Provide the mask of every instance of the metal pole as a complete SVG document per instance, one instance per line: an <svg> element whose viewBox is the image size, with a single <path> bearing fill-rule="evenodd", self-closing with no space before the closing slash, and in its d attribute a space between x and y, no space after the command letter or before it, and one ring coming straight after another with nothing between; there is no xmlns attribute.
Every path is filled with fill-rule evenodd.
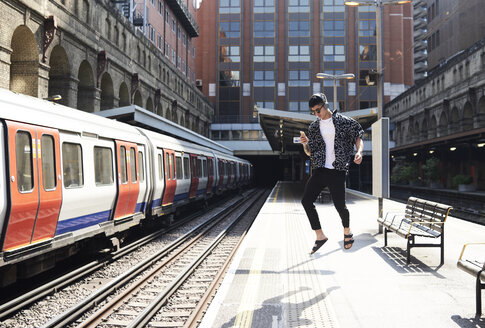
<svg viewBox="0 0 485 328"><path fill-rule="evenodd" d="M333 110L336 110L337 106L336 108L337 98L337 79L335 76L333 80L334 82L333 99L334 106Z"/></svg>
<svg viewBox="0 0 485 328"><path fill-rule="evenodd" d="M382 15L382 4L381 0L376 0L376 33L377 67L377 100L378 120L382 119L383 107L383 84L384 80L383 76L384 74L382 54L383 54L382 29L382 21L381 23ZM383 198L378 196L378 216L382 218L383 212ZM378 224L378 229L379 233L382 233L382 226Z"/></svg>
<svg viewBox="0 0 485 328"><path fill-rule="evenodd" d="M382 118L383 106L383 81L384 83L383 74L384 74L382 52L383 52L382 41L382 27L381 29L382 24L381 20L382 16L382 9L381 0L376 0L376 33L377 67L378 78L377 83L377 100L378 120Z"/></svg>

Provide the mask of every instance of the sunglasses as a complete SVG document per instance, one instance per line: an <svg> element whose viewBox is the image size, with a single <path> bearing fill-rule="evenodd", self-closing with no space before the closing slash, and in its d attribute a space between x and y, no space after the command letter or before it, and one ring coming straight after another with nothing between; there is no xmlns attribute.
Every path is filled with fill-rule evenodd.
<svg viewBox="0 0 485 328"><path fill-rule="evenodd" d="M312 109L310 109L311 113L311 114L320 113L321 109L325 106L323 105L320 106L320 107L314 110Z"/></svg>

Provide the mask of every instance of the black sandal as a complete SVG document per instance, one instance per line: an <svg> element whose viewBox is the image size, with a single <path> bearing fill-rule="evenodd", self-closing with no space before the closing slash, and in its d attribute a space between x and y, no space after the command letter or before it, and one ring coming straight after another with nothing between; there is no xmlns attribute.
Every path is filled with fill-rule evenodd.
<svg viewBox="0 0 485 328"><path fill-rule="evenodd" d="M344 234L344 249L348 250L351 249L354 242L353 235L353 233L349 233L351 234ZM352 238L349 240L345 240L345 238ZM350 245L350 247L345 247L346 245Z"/></svg>
<svg viewBox="0 0 485 328"><path fill-rule="evenodd" d="M328 241L328 238L321 240L316 240L315 243L314 247L312 249L310 254L313 254Z"/></svg>

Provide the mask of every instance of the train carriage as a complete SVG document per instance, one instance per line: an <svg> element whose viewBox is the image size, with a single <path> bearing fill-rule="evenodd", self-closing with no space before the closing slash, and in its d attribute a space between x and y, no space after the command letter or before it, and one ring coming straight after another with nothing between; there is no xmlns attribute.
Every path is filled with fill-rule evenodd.
<svg viewBox="0 0 485 328"><path fill-rule="evenodd" d="M18 262L28 266L28 276L43 271L56 262L35 261L35 258L54 256L65 257L89 242L92 249L119 244L116 240L147 217L155 217L174 212L178 207L193 201L202 200L244 183L241 171L229 165L244 162L236 157L189 142L35 98L0 89L0 172L0 235L0 270Z"/></svg>

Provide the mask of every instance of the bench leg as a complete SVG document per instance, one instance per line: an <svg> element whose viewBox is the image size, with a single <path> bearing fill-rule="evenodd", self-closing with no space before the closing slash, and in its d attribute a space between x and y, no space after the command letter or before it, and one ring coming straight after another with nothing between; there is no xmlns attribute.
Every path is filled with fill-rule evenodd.
<svg viewBox="0 0 485 328"><path fill-rule="evenodd" d="M477 275L476 286L476 315L478 318L481 317L482 313L481 294L481 290L484 289L485 289L485 284L482 284L480 278L481 273L485 270L480 270Z"/></svg>
<svg viewBox="0 0 485 328"><path fill-rule="evenodd" d="M440 237L441 241L441 247L440 245L441 253L441 260L440 265L443 265L444 263L444 234L442 233Z"/></svg>
<svg viewBox="0 0 485 328"><path fill-rule="evenodd" d="M407 239L407 252L406 263L409 264L410 264L410 254L412 246L412 245L414 242L414 236L409 236Z"/></svg>
<svg viewBox="0 0 485 328"><path fill-rule="evenodd" d="M387 247L387 232L388 232L387 228L384 227L384 246Z"/></svg>

